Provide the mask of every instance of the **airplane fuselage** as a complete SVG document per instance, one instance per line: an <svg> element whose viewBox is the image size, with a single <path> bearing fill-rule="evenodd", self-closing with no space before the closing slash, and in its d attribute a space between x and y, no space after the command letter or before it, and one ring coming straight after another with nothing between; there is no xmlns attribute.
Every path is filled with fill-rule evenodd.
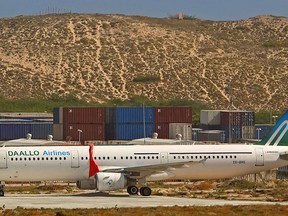
<svg viewBox="0 0 288 216"><path fill-rule="evenodd" d="M107 146L95 146L93 157L99 167L100 171L104 170L134 167L182 162L195 162L195 164L177 168L173 168L147 176L147 180L182 179L213 179L226 178L264 171L283 166L288 165L288 161L279 159L279 152L288 151L288 147L282 146L236 145L117 145L113 146L109 145ZM84 180L89 178L89 146L39 146L35 147L4 147L0 148L0 181L31 181L56 180Z"/></svg>

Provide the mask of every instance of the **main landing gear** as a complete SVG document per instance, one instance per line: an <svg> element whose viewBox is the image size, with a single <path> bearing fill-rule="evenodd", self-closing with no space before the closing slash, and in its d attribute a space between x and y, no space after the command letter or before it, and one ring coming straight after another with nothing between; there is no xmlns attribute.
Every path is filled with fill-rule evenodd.
<svg viewBox="0 0 288 216"><path fill-rule="evenodd" d="M140 188L140 194L143 196L150 196L152 191L150 187L144 186ZM138 187L137 187L133 185L134 186L128 186L127 188L127 192L131 195L137 195L139 190L138 191Z"/></svg>

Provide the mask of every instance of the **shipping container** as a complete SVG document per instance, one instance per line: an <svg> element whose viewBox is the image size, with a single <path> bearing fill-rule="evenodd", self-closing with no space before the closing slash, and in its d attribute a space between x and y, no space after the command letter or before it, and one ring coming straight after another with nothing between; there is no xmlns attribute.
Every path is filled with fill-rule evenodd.
<svg viewBox="0 0 288 216"><path fill-rule="evenodd" d="M221 126L235 125L236 126L242 126L242 112L240 111L221 111L220 114L220 122Z"/></svg>
<svg viewBox="0 0 288 216"><path fill-rule="evenodd" d="M57 107L53 108L53 123L56 124L63 124L63 107Z"/></svg>
<svg viewBox="0 0 288 216"><path fill-rule="evenodd" d="M270 124L256 124L255 127L255 137L253 138L257 139L261 139L260 140L264 138L267 135L274 125Z"/></svg>
<svg viewBox="0 0 288 216"><path fill-rule="evenodd" d="M203 130L198 132L198 141L202 141L204 142L208 141L209 142L213 141L215 142L224 143L226 139L225 134L225 132L221 130Z"/></svg>
<svg viewBox="0 0 288 216"><path fill-rule="evenodd" d="M2 112L4 113L0 113L0 119L20 119L29 120L40 119L53 118L53 115L49 113L46 112L42 113L25 113L27 112L21 113L12 113Z"/></svg>
<svg viewBox="0 0 288 216"><path fill-rule="evenodd" d="M93 107L64 107L63 110L63 124L104 124L105 122L105 108ZM58 122L61 123L61 121Z"/></svg>
<svg viewBox="0 0 288 216"><path fill-rule="evenodd" d="M284 167L279 167L278 169L279 171L283 171L288 172L288 166L282 166Z"/></svg>
<svg viewBox="0 0 288 216"><path fill-rule="evenodd" d="M31 130L32 138L37 139L47 139L48 135L53 135L53 123L42 123L38 122L40 123L32 123L31 126Z"/></svg>
<svg viewBox="0 0 288 216"><path fill-rule="evenodd" d="M255 124L255 113L253 112L244 111L242 114L242 126L254 126Z"/></svg>
<svg viewBox="0 0 288 216"><path fill-rule="evenodd" d="M103 124L63 124L63 137L65 140L78 141L79 141L80 138L80 141L91 140L104 140L105 138L105 125Z"/></svg>
<svg viewBox="0 0 288 216"><path fill-rule="evenodd" d="M0 140L10 140L14 139L25 138L28 133L31 133L31 124L23 122L24 123L6 123L0 124Z"/></svg>
<svg viewBox="0 0 288 216"><path fill-rule="evenodd" d="M221 125L212 125L200 124L200 126L199 127L204 130L221 130Z"/></svg>
<svg viewBox="0 0 288 216"><path fill-rule="evenodd" d="M115 118L115 122L116 124L129 123L154 123L154 108L152 107L116 107L114 111ZM145 119L144 117L145 115Z"/></svg>
<svg viewBox="0 0 288 216"><path fill-rule="evenodd" d="M163 139L169 139L169 123L155 123L155 132L158 133L158 138Z"/></svg>
<svg viewBox="0 0 288 216"><path fill-rule="evenodd" d="M155 107L154 110L155 119L155 123L191 123L192 125L192 107ZM169 134L169 130L168 128L168 132Z"/></svg>
<svg viewBox="0 0 288 216"><path fill-rule="evenodd" d="M56 140L64 140L63 128L63 124L53 124L53 139Z"/></svg>
<svg viewBox="0 0 288 216"><path fill-rule="evenodd" d="M225 135L226 141L224 142L233 142L231 143L237 142L241 142L242 140L242 127L240 126L231 125L230 127L228 126L222 126L222 129L221 130L225 131Z"/></svg>
<svg viewBox="0 0 288 216"><path fill-rule="evenodd" d="M220 111L218 110L201 110L200 115L200 124L203 125L220 125L221 121L220 123Z"/></svg>
<svg viewBox="0 0 288 216"><path fill-rule="evenodd" d="M242 126L242 139L254 139L255 135L254 133L255 131L255 127L253 126Z"/></svg>
<svg viewBox="0 0 288 216"><path fill-rule="evenodd" d="M154 132L154 124L152 123L146 123L145 126L145 131L144 129L144 125L141 123L119 123L115 125L115 135L114 140L129 140L147 137L152 137L152 135Z"/></svg>
<svg viewBox="0 0 288 216"><path fill-rule="evenodd" d="M169 126L169 138L171 139L175 139L177 134L181 134L182 136L182 140L192 140L192 124L188 123L170 123Z"/></svg>
<svg viewBox="0 0 288 216"><path fill-rule="evenodd" d="M198 141L198 133L204 129L198 128L192 128L192 140L197 141Z"/></svg>

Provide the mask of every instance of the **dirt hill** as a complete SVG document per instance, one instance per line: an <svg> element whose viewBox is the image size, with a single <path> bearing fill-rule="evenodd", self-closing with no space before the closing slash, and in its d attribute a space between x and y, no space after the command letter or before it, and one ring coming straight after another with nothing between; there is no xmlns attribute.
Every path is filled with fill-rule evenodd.
<svg viewBox="0 0 288 216"><path fill-rule="evenodd" d="M288 107L287 85L288 81L288 18L267 16L251 18L247 20L218 22L189 18L182 20L170 18L154 18L117 15L98 15L64 14L56 15L21 17L0 19L0 96L7 98L47 98L54 94L65 95L72 94L87 101L104 102L112 98L126 99L133 95L143 94L151 99L158 100L179 98L197 100L207 103L211 108L220 109L227 109L231 95L234 108L254 110L282 110Z"/></svg>

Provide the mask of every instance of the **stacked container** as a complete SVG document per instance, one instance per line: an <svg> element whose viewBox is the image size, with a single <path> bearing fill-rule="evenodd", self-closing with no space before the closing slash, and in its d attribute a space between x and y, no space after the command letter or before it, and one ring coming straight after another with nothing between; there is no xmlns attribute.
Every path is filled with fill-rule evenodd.
<svg viewBox="0 0 288 216"><path fill-rule="evenodd" d="M79 141L90 140L104 140L105 136L105 108L91 107L60 107L58 108L54 108L53 112L54 118L53 117L54 124L53 128L54 134L54 139L59 140Z"/></svg>
<svg viewBox="0 0 288 216"><path fill-rule="evenodd" d="M28 133L32 134L32 138L39 139L46 139L48 135L54 134L53 133L53 121L48 122L50 121L40 122L42 121L35 122L31 120L15 119L1 119L0 122L0 140L10 140L14 139L25 138Z"/></svg>
<svg viewBox="0 0 288 216"><path fill-rule="evenodd" d="M235 142L239 141L243 139L254 139L255 133L254 129L255 121L255 114L254 112L234 110L202 110L200 115L200 119L201 127L206 130L221 130L225 132L226 142Z"/></svg>
<svg viewBox="0 0 288 216"><path fill-rule="evenodd" d="M154 132L154 111L153 107L117 107L115 108L106 108L106 126L105 124L106 132L106 137L105 135L106 140L129 140L139 138L147 137L151 137Z"/></svg>
<svg viewBox="0 0 288 216"><path fill-rule="evenodd" d="M188 125L183 127L191 127L191 130L188 132L192 134L192 112L192 107L156 107L154 108L155 122L155 130L158 134L158 138L169 139L169 124L174 123L185 123ZM174 134L178 132L177 131L173 132L173 129L170 129L170 133ZM170 126L173 127L175 126Z"/></svg>

